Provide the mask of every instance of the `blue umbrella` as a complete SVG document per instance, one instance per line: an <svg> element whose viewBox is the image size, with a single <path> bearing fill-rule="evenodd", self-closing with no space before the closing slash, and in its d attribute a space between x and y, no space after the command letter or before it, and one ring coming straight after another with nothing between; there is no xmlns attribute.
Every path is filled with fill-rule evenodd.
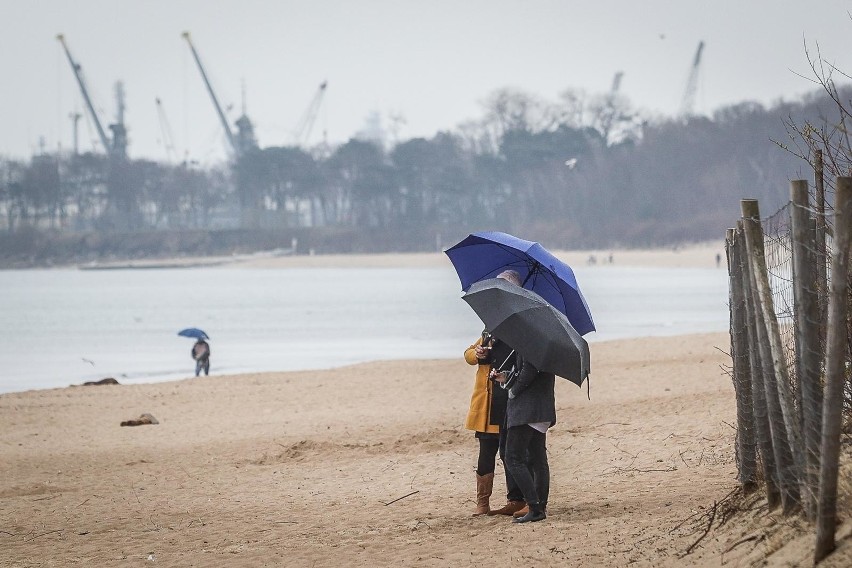
<svg viewBox="0 0 852 568"><path fill-rule="evenodd" d="M478 232L470 235L445 251L457 271L463 290L467 291L473 283L493 277L507 269L516 270L520 275L524 288L534 291L566 316L574 329L582 335L595 330L591 313L578 285L572 269L538 243L521 239L502 232Z"/></svg>
<svg viewBox="0 0 852 568"><path fill-rule="evenodd" d="M199 339L209 339L209 336L205 332L200 329L196 328L187 328L178 332L179 336L194 338Z"/></svg>

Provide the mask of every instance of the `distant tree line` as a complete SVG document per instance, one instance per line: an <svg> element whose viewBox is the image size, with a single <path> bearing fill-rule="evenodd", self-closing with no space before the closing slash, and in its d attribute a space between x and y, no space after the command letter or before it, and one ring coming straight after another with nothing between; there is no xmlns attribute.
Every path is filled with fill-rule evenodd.
<svg viewBox="0 0 852 568"><path fill-rule="evenodd" d="M499 229L546 242L553 247L657 245L720 238L736 216L742 196L758 198L768 211L786 202L787 180L812 176L806 159L784 148L787 123L804 123L829 112L832 101L822 93L768 107L748 102L722 108L709 117L654 119L644 117L622 95L592 95L568 90L554 102L516 90L504 89L490 95L481 117L430 138L413 138L387 147L376 140L353 139L334 148L269 147L252 149L238 160L218 168L206 169L187 163L175 165L88 153L79 155L39 154L28 160L0 158L0 231L12 233L25 228L61 232L137 232L197 229L244 229L261 230L343 228L359 231L446 235L447 242L476 230ZM434 240L423 246L432 251Z"/></svg>

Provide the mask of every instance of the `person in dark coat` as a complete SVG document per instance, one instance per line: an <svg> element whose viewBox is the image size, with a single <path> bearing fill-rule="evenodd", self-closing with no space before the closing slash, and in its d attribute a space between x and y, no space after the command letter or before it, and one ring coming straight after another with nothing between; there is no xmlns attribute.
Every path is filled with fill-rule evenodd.
<svg viewBox="0 0 852 568"><path fill-rule="evenodd" d="M193 346L191 352L192 357L196 362L195 376L198 377L201 371L204 371L205 375L209 375L210 357L210 353L211 353L209 345L203 338L199 337Z"/></svg>
<svg viewBox="0 0 852 568"><path fill-rule="evenodd" d="M529 510L525 515L515 518L514 522L522 523L539 521L546 518L545 510L549 494L550 475L546 449L546 431L556 423L555 394L555 376L550 373L539 372L530 362L524 360L519 352L516 356L517 375L510 377L506 422L506 465L523 494Z"/></svg>

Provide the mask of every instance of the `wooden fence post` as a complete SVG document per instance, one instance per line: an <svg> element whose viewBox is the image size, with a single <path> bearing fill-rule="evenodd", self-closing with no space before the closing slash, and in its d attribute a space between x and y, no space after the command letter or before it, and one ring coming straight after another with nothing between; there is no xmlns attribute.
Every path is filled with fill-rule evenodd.
<svg viewBox="0 0 852 568"><path fill-rule="evenodd" d="M764 368L764 378L767 389L767 403L782 497L782 506L785 514L791 514L799 507L801 498L800 484L804 461L804 453L790 392L789 378L780 338L780 332L775 314L766 264L758 202L754 200L742 200L741 204L747 248L748 263L751 269L758 343Z"/></svg>
<svg viewBox="0 0 852 568"><path fill-rule="evenodd" d="M727 229L726 245L729 274L729 293L731 352L733 367L733 380L735 391L737 410L737 436L736 440L738 471L738 478L745 493L749 493L757 489L755 426L749 360L748 340L746 335L745 302L741 264L740 260L743 246L742 236L738 242L736 229Z"/></svg>
<svg viewBox="0 0 852 568"><path fill-rule="evenodd" d="M848 302L847 295L850 247L852 243L852 177L838 177L836 186L834 220L834 242L831 267L831 280L829 289L825 363L826 378L823 413L819 498L817 514L817 529L814 562L819 562L834 549L837 518L837 492L842 416L843 392L846 371L845 367L847 334Z"/></svg>
<svg viewBox="0 0 852 568"><path fill-rule="evenodd" d="M826 237L825 195L824 178L824 164L823 153L822 149L816 149L814 159L815 211L816 233L816 246L815 253L817 261L818 306L819 312L819 339L824 343L825 335L827 296L827 264L830 260L827 258Z"/></svg>
<svg viewBox="0 0 852 568"><path fill-rule="evenodd" d="M826 246L825 242L826 232L825 205L824 170L823 151L819 148L815 153L814 175L815 189L815 202L816 236L817 244L816 253L821 264L818 267L819 282L826 282Z"/></svg>
<svg viewBox="0 0 852 568"><path fill-rule="evenodd" d="M753 289L751 283L750 268L744 248L740 260L745 304L746 334L748 342L748 354L751 378L756 437L761 457L761 462L766 491L767 504L772 510L781 503L781 493L779 489L778 468L776 461L766 397L767 389L765 385L763 367L758 346L757 324L755 316L756 310ZM737 232L741 243L745 244L744 230L742 220L737 220Z"/></svg>
<svg viewBox="0 0 852 568"><path fill-rule="evenodd" d="M816 237L812 228L809 206L808 184L807 180L793 180L791 184L792 209L791 213L792 235L793 284L796 327L797 372L800 397L800 411L805 450L804 481L807 491L803 496L803 504L808 518L814 520L819 483L820 441L822 422L821 348L819 318L820 314L817 284L818 273L816 263L821 262L816 253Z"/></svg>

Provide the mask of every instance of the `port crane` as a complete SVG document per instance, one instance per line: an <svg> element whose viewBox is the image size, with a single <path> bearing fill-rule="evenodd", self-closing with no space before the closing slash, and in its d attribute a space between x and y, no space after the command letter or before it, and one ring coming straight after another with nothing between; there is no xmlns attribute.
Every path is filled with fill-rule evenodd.
<svg viewBox="0 0 852 568"><path fill-rule="evenodd" d="M80 118L82 118L82 114L76 111L70 113L68 118L70 118L72 123L73 145L73 155L75 156L79 155L79 141L78 134L79 130L78 125Z"/></svg>
<svg viewBox="0 0 852 568"><path fill-rule="evenodd" d="M693 112L698 84L699 73L702 54L704 47L704 42L700 41L697 48L687 81L680 109L680 114L685 117L691 115Z"/></svg>
<svg viewBox="0 0 852 568"><path fill-rule="evenodd" d="M155 100L157 109L163 143L169 162L174 162L176 155L176 151L174 143L174 138L171 127L162 104L161 100L158 96Z"/></svg>
<svg viewBox="0 0 852 568"><path fill-rule="evenodd" d="M243 113L235 122L237 133L232 130L211 84L199 55L193 43L189 31L184 31L181 36L186 40L203 80L227 139L228 145L234 156L238 159L244 156L246 152L258 146L254 135L253 126L245 111L245 103L243 103Z"/></svg>
<svg viewBox="0 0 852 568"><path fill-rule="evenodd" d="M109 156L126 157L127 143L127 132L124 123L124 114L125 108L123 83L117 82L115 89L115 94L118 105L117 122L108 126L112 134L111 140L102 125L91 99L82 71L81 65L75 61L68 47L63 34L58 34L57 39L60 43L66 55L78 84L87 109L92 119L100 141Z"/></svg>
<svg viewBox="0 0 852 568"><path fill-rule="evenodd" d="M327 86L327 81L323 81L319 86L307 109L300 119L294 132L294 138L297 145L307 145L323 99Z"/></svg>
<svg viewBox="0 0 852 568"><path fill-rule="evenodd" d="M620 89L621 82L623 78L624 72L619 71L614 74L609 95L611 99L616 96Z"/></svg>

